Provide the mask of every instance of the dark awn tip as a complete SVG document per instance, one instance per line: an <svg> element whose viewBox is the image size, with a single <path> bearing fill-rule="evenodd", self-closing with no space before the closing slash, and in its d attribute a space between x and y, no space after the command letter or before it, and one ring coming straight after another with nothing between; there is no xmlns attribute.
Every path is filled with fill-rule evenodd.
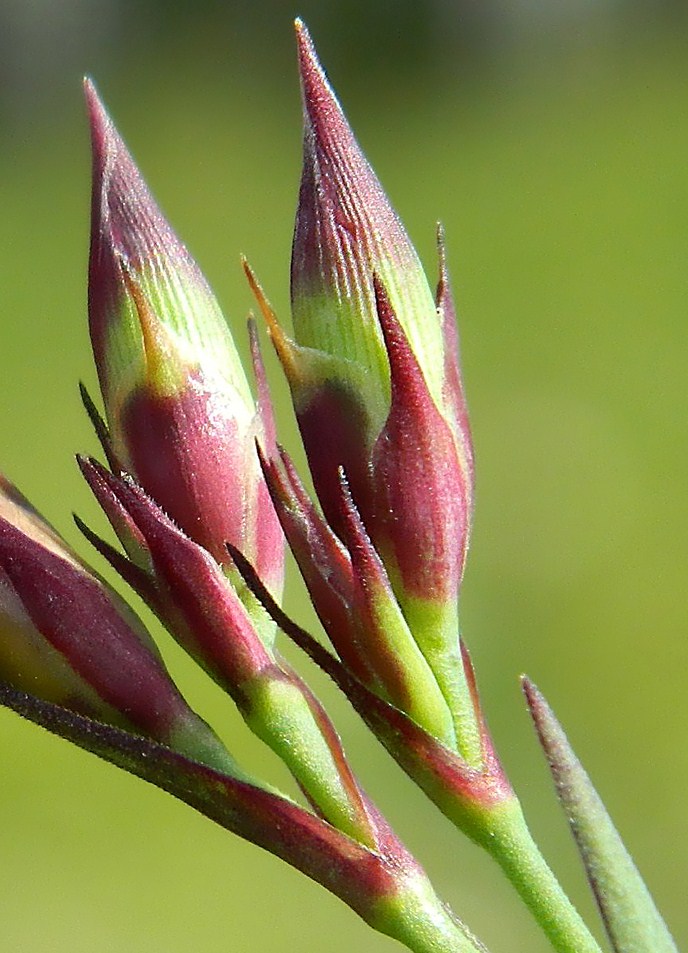
<svg viewBox="0 0 688 953"><path fill-rule="evenodd" d="M110 469L115 473L119 472L120 466L112 447L112 443L108 427L83 382L79 382L79 389L82 403L90 420L102 449L106 457Z"/></svg>

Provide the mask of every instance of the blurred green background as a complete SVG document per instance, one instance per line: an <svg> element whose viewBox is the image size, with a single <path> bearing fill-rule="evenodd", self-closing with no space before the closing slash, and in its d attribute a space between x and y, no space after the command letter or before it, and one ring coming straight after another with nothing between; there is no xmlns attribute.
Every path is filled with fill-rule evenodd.
<svg viewBox="0 0 688 953"><path fill-rule="evenodd" d="M76 393L79 377L95 387L84 312L90 154L78 83L83 72L92 74L160 203L207 273L243 343L243 321L251 302L237 260L246 252L284 319L288 314L288 257L300 162L300 111L290 21L297 12L306 18L350 119L434 276L434 221L446 224L478 459L477 517L463 600L464 634L473 652L491 727L539 838L577 902L592 916L591 903L520 698L517 675L526 670L548 695L620 827L680 944L688 939L686 892L688 675L688 394L687 381L688 24L683 3L508 0L409 2L185 2L2 0L0 4L0 466L84 553L69 515L73 508L103 532L104 524L77 475L72 453L97 450ZM394 949L322 889L154 789L0 710L0 949L20 953L223 953ZM313 675L346 740L355 768L456 909L495 953L543 953L548 947L487 859L462 840L401 774L322 679ZM166 658L191 700L227 737L245 762L286 786L280 767L251 739L229 706L162 636ZM302 620L312 620L294 576L287 607ZM283 436L293 440L293 423L284 409Z"/></svg>

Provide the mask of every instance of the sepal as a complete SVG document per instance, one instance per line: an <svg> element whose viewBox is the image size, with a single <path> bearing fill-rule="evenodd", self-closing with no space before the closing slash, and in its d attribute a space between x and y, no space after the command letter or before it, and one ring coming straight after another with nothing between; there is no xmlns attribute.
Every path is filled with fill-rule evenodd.
<svg viewBox="0 0 688 953"><path fill-rule="evenodd" d="M145 571L148 581L147 587L136 587L179 642L216 681L232 691L273 663L268 647L261 641L242 602L227 581L219 565L206 550L189 538L131 478L111 474L94 459L79 458L79 465L88 483L126 548L126 541L135 536L141 545L135 552L136 564ZM140 552L145 553L145 560L140 558Z"/></svg>
<svg viewBox="0 0 688 953"><path fill-rule="evenodd" d="M345 547L322 516L308 495L287 452L280 447L277 456L267 459L259 446L258 452L266 482L277 514L310 596L314 609L338 654L357 675L368 684L376 680L363 645L359 644L355 622L352 617L353 577L350 557Z"/></svg>
<svg viewBox="0 0 688 953"><path fill-rule="evenodd" d="M456 742L452 716L431 669L413 637L392 587L386 570L367 533L344 476L340 470L341 510L343 515L344 539L351 560L353 583L350 608L352 620L357 632L357 641L363 648L365 656L389 700L439 740L452 747Z"/></svg>
<svg viewBox="0 0 688 953"><path fill-rule="evenodd" d="M325 517L335 531L341 534L341 516L338 471L342 465L357 499L370 499L370 459L374 444L387 416L389 404L388 396L381 398L374 382L364 367L337 353L300 345L286 335L252 269L244 260L244 269L251 288L267 326L270 337L288 382L315 489Z"/></svg>
<svg viewBox="0 0 688 953"><path fill-rule="evenodd" d="M182 532L130 477L112 475L95 461L81 460L81 467L95 494L111 508L113 498L124 515L113 523L131 520L145 542L152 569L148 583L155 591L149 602L174 637L232 697L248 725L285 763L314 806L333 825L368 845L376 844L378 822L372 817L368 802L350 770L340 740L315 697L302 680L284 664L269 641L261 639L247 611L211 555ZM265 628L275 637L273 624Z"/></svg>
<svg viewBox="0 0 688 953"><path fill-rule="evenodd" d="M385 287L376 275L374 283L378 316L389 361L391 381L391 406L385 425L376 442L372 456L372 480L376 497L371 512L363 512L376 543L398 580L398 590L403 606L406 596L430 602L456 602L466 556L469 525L468 495L465 474L461 467L450 428L436 407L413 349L392 307Z"/></svg>
<svg viewBox="0 0 688 953"><path fill-rule="evenodd" d="M474 490L474 455L471 430L460 362L460 351L457 314L449 276L446 255L445 236L442 224L437 225L437 240L439 272L435 298L437 311L441 324L444 346L444 364L443 405L447 410L448 419L452 422L452 429L457 445L457 450L466 479L469 503L468 512L472 514Z"/></svg>

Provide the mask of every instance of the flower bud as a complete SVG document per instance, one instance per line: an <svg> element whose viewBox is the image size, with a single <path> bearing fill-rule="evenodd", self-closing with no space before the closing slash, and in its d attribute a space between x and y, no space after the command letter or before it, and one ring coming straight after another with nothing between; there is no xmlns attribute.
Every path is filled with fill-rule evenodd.
<svg viewBox="0 0 688 953"><path fill-rule="evenodd" d="M415 249L355 139L338 102L317 59L310 36L302 23L296 26L304 110L304 158L292 258L292 309L296 341L301 345L337 355L365 368L378 395L375 409L384 415L389 401L389 374L384 344L377 321L373 277L375 271L388 290L389 296L428 378L428 386L439 405L443 400L443 362L444 344L432 294Z"/></svg>
<svg viewBox="0 0 688 953"><path fill-rule="evenodd" d="M288 379L314 485L327 522L345 545L349 545L340 474L344 473L353 504L388 579L408 627L456 719L467 721L456 734L471 737L465 752L479 758L479 737L469 703L459 647L457 603L469 538L473 490L472 450L458 360L458 343L441 233L439 238L440 278L435 301L415 250L356 141L323 72L305 27L296 23L304 108L304 160L293 246L291 280L294 341L283 333L253 276L249 275ZM379 584L372 577L365 582L370 592ZM372 635L367 650L376 653Z"/></svg>
<svg viewBox="0 0 688 953"><path fill-rule="evenodd" d="M236 775L234 762L207 724L191 711L170 678L153 640L129 606L87 567L9 482L0 476L0 677L23 691L95 719L148 736L196 759Z"/></svg>
<svg viewBox="0 0 688 953"><path fill-rule="evenodd" d="M312 804L332 825L371 846L377 841L377 821L372 817L369 805L349 767L340 741L324 710L303 680L283 661L270 640L260 637L254 621L210 554L182 532L129 476L114 476L94 460L79 459L81 470L118 535L132 548L128 561L79 522L87 537L149 604L180 643L231 696L250 728L283 759Z"/></svg>
<svg viewBox="0 0 688 953"><path fill-rule="evenodd" d="M159 210L90 82L86 91L91 123L93 154L92 228L89 270L89 317L91 338L106 412L112 455L121 468L135 475L142 486L191 538L208 550L220 564L228 564L224 542L229 540L250 552L269 588L280 593L283 568L283 540L255 454L255 438L270 442L273 430L268 403L262 399L256 407L225 319L204 277ZM259 374L263 373L254 347L254 363Z"/></svg>
<svg viewBox="0 0 688 953"><path fill-rule="evenodd" d="M425 480L433 469L442 472L433 490L442 484L443 500L437 500L437 511L452 497L457 513L452 519L453 553L447 552L443 565L419 580L415 572L427 555L428 531L416 543L419 554L407 571L401 568L402 588L413 583L432 598L438 586L456 596L465 557L472 498L472 470L470 444L458 366L455 327L442 244L440 288L435 302L417 254L356 141L323 72L304 26L297 27L304 108L304 161L292 256L292 311L297 352L293 357L295 398L317 490L325 509L331 508L336 457L346 470L354 498L367 523L381 508L368 498L375 493L368 480L371 460L401 435L392 418L415 413L419 400L426 408L424 425L429 427L425 440L431 454L421 468ZM331 460L315 450L316 441L322 441L323 417L330 416ZM395 359L402 347L404 365L417 364L413 382ZM407 551L414 546L414 526L407 531ZM394 341L390 341L390 315L398 325ZM325 355L347 366L345 371L325 362ZM397 512L394 519L403 522L406 514ZM440 521L437 515L431 522L438 528Z"/></svg>

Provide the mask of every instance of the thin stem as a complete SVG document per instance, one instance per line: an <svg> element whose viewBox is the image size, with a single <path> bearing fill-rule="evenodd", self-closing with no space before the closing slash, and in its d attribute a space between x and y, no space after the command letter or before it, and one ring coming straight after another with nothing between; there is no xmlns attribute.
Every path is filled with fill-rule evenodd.
<svg viewBox="0 0 688 953"><path fill-rule="evenodd" d="M500 816L496 813L490 835L480 842L499 864L549 939L557 953L601 953L601 949L574 906L565 894L556 877L542 855L527 826L518 802L511 802Z"/></svg>
<svg viewBox="0 0 688 953"><path fill-rule="evenodd" d="M437 897L431 884L423 873L406 882L400 890L377 904L375 916L369 920L370 925L379 931L396 939L414 953L489 953L483 944L471 934L467 927L453 916L449 908Z"/></svg>

